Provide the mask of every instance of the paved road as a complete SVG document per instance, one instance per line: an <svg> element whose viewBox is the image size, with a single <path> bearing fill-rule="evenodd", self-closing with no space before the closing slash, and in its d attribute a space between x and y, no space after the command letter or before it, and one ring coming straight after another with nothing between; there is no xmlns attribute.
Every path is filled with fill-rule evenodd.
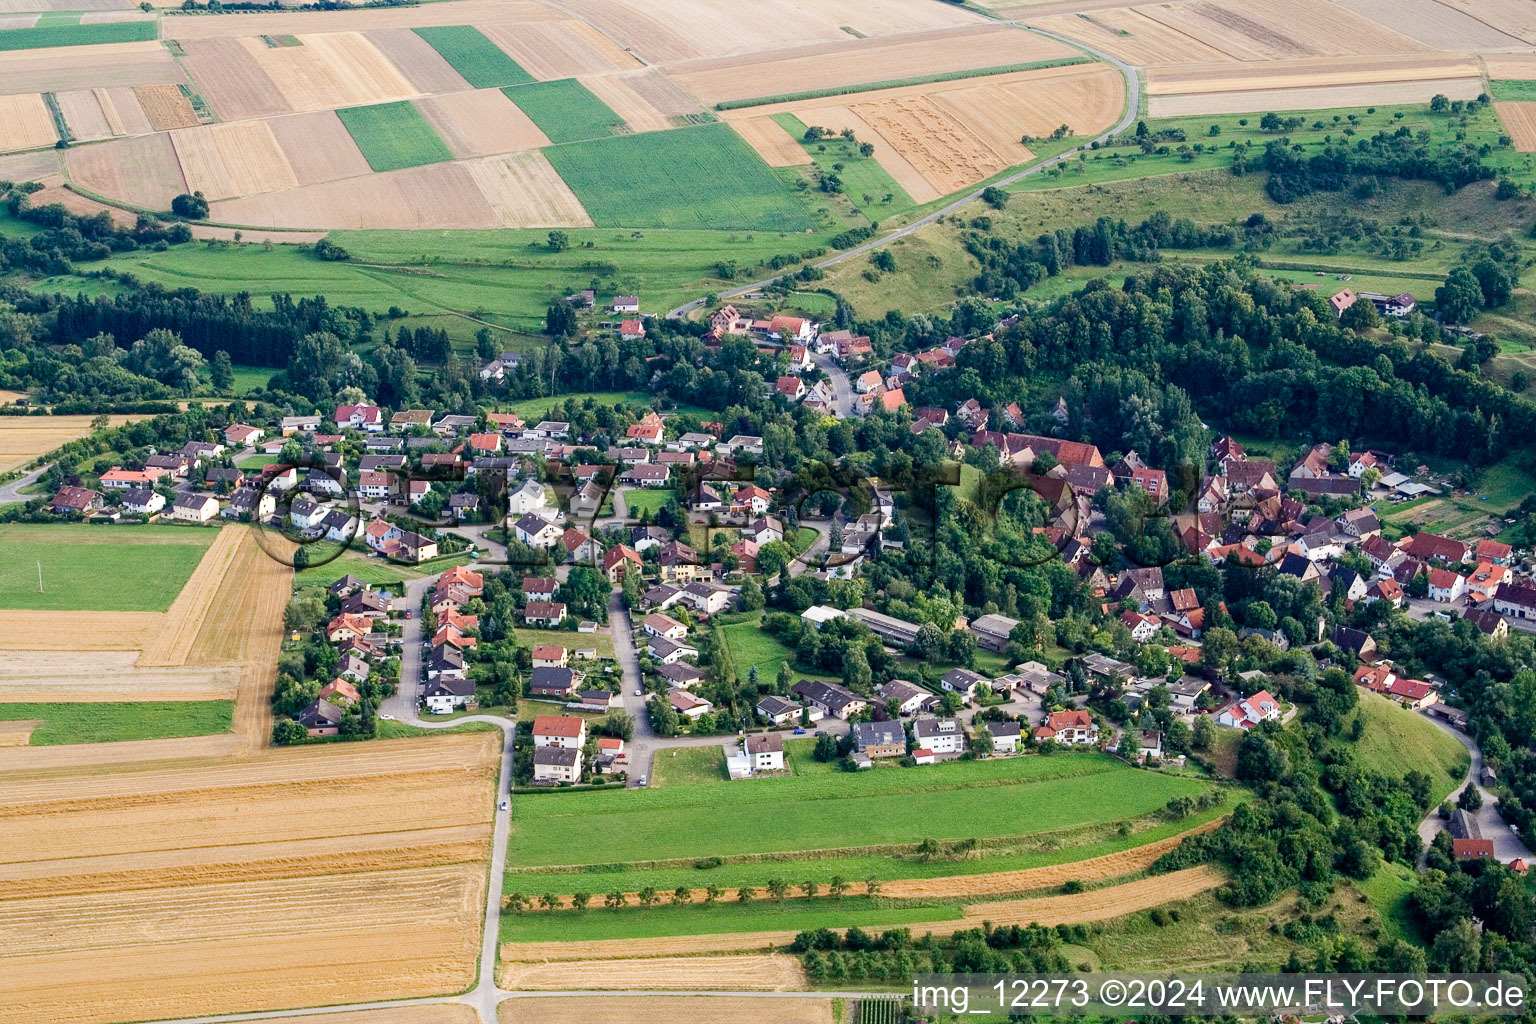
<svg viewBox="0 0 1536 1024"><path fill-rule="evenodd" d="M832 355L825 353L818 353L813 356L814 363L828 375L833 389L833 412L837 417L844 418L853 415L855 398L848 375Z"/></svg>
<svg viewBox="0 0 1536 1024"><path fill-rule="evenodd" d="M1470 753L1470 765L1467 777L1447 799L1454 804L1468 785L1474 785L1482 795L1484 801L1475 815L1484 838L1493 839L1496 859L1505 863L1520 857L1530 863L1533 855L1521 838L1511 829L1498 812L1496 798L1475 781L1481 777L1483 761L1479 746L1471 737L1438 717L1425 715L1434 725L1458 739ZM1432 810L1420 824L1418 831L1426 849L1445 825L1436 808Z"/></svg>
<svg viewBox="0 0 1536 1024"><path fill-rule="evenodd" d="M23 503L35 496L21 493L21 489L34 483L50 468L51 464L46 464L5 485L0 487L0 505L14 503Z"/></svg>
<svg viewBox="0 0 1536 1024"><path fill-rule="evenodd" d="M1130 127L1139 116L1140 82L1135 68L1113 56L1077 41L1027 24L1016 22L1006 22L1061 42L1087 53L1119 70L1125 79L1127 99L1126 110L1119 122L1106 132L1078 146L991 183L990 187L1004 187L1073 159L1096 141L1101 141ZM913 222L870 241L810 264L819 268L826 268L857 257L909 235L979 199L984 189L978 188ZM715 293L722 300L760 290L776 278L768 278ZM700 297L673 309L666 314L668 318L680 318L704 304L706 298Z"/></svg>

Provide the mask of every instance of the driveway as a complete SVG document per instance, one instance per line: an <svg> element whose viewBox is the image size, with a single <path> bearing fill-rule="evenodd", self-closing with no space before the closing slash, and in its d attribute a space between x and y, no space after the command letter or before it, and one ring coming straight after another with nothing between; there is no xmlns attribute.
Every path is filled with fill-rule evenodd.
<svg viewBox="0 0 1536 1024"><path fill-rule="evenodd" d="M33 484L50 468L52 464L48 464L35 469L11 482L0 487L0 505L14 503L23 503L35 496L22 493L22 489Z"/></svg>
<svg viewBox="0 0 1536 1024"><path fill-rule="evenodd" d="M1475 785L1484 799L1475 816L1484 838L1493 840L1496 859L1505 864L1519 857L1530 863L1533 856L1530 850L1497 812L1497 799L1474 781L1481 777L1483 762L1481 750L1472 738L1438 717L1423 715L1434 725L1458 739L1470 753L1470 765L1467 779L1446 799L1454 804L1468 785ZM1446 824L1440 817L1437 809L1432 809L1419 826L1419 835L1426 848Z"/></svg>

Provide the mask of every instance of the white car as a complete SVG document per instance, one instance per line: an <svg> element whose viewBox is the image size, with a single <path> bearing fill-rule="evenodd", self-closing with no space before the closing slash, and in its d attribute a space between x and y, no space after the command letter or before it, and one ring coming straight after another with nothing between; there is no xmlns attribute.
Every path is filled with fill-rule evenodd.
<svg viewBox="0 0 1536 1024"><path fill-rule="evenodd" d="M510 806L510 802L508 798L503 798L500 803L500 810L505 811L509 810Z"/></svg>
<svg viewBox="0 0 1536 1024"><path fill-rule="evenodd" d="M635 696L642 697L644 693L643 689L635 689Z"/></svg>

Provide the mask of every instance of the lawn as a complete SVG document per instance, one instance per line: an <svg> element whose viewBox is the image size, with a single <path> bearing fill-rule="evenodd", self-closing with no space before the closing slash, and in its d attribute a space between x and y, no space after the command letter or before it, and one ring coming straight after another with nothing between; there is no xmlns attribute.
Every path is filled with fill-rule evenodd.
<svg viewBox="0 0 1536 1024"><path fill-rule="evenodd" d="M747 906L732 902L714 905L657 906L646 908L611 909L594 906L583 912L548 912L531 910L518 914L503 914L500 935L503 942L525 942L555 940L579 942L610 939L783 930L797 931L828 927L916 925L920 923L954 919L963 916L959 905L889 906L864 896L849 896L842 899L792 900L772 903L760 889L757 900ZM588 889L599 896L604 890Z"/></svg>
<svg viewBox="0 0 1536 1024"><path fill-rule="evenodd" d="M215 530L167 527L100 527L76 524L0 526L0 608L60 611L65 610L163 612L171 605L216 536ZM43 586L39 593L39 563Z"/></svg>
<svg viewBox="0 0 1536 1024"><path fill-rule="evenodd" d="M581 633L574 630L567 631L563 630L536 629L518 625L514 627L514 636L518 644L529 646L544 644L560 645L570 649L589 647L595 647L600 658L613 658L613 642L611 633Z"/></svg>
<svg viewBox="0 0 1536 1024"><path fill-rule="evenodd" d="M940 877L1019 870L1055 865L1104 856L1169 838L1227 814L1248 794L1235 789L1223 805L1172 823L1148 816L1132 823L1132 829L1122 836L1119 822L1102 823L1065 834L1035 836L1000 850L985 850L982 858L930 860L877 854L830 857L813 855L801 860L728 862L716 868L700 869L688 864L680 867L639 870L599 870L596 864L578 873L553 873L535 869L505 876L504 891L520 891L530 895L571 892L580 887L592 892L607 892L619 887L632 892L648 885L668 892L680 885L700 887L713 883L724 887L761 886L775 873L799 882L808 879L823 884L838 876L861 885L867 879L887 880ZM786 742L789 760L797 777L841 779L847 777L833 764L813 761L811 753L815 741L809 737ZM772 783L773 779L731 783L731 787ZM890 766L877 771L910 771ZM712 800L724 790L711 790Z"/></svg>
<svg viewBox="0 0 1536 1024"><path fill-rule="evenodd" d="M1173 796L1196 794L1207 787L1195 782L1134 770L1100 754L1074 754L941 764L921 769L898 769L778 778L718 789L705 807L687 787L608 793L577 793L521 802L512 825L514 862L524 866L570 863L574 854L569 839L572 823L581 822L587 834L579 856L598 863L916 842L930 835L940 839L1021 835L1137 816L1163 806Z"/></svg>
<svg viewBox="0 0 1536 1024"><path fill-rule="evenodd" d="M153 20L83 24L73 23L40 24L36 27L13 29L0 31L0 52L41 48L133 42L157 39L158 23Z"/></svg>
<svg viewBox="0 0 1536 1024"><path fill-rule="evenodd" d="M772 636L760 629L761 613L746 620L721 627L738 673L743 680L747 679L749 668L756 665L761 682L766 683L776 679L780 664L786 662L794 663L795 653Z"/></svg>
<svg viewBox="0 0 1536 1024"><path fill-rule="evenodd" d="M232 726L233 701L186 701L176 702L0 703L0 721L36 719L42 722L31 734L30 746L139 740L210 735L228 732Z"/></svg>
<svg viewBox="0 0 1536 1024"><path fill-rule="evenodd" d="M327 587L341 576L350 574L373 586L386 588L398 593L403 592L403 585L408 580L420 578L421 574L406 566L354 553L347 553L322 565L300 570L295 575L295 587Z"/></svg>
<svg viewBox="0 0 1536 1024"><path fill-rule="evenodd" d="M648 513L652 518L674 497L674 491L670 488L637 488L620 491L630 517L637 517L643 513Z"/></svg>
<svg viewBox="0 0 1536 1024"><path fill-rule="evenodd" d="M574 78L568 78L507 88L502 91L555 143L567 143L609 137L624 124L623 119Z"/></svg>
<svg viewBox="0 0 1536 1024"><path fill-rule="evenodd" d="M338 109L337 114L374 171L387 171L452 160L452 154L437 136L425 118L407 100L373 105Z"/></svg>
<svg viewBox="0 0 1536 1024"><path fill-rule="evenodd" d="M473 26L436 26L415 28L415 32L428 43L475 89L494 88L531 82L535 80L499 47Z"/></svg>
<svg viewBox="0 0 1536 1024"><path fill-rule="evenodd" d="M727 124L715 123L661 132L622 136L552 147L543 151L598 226L802 231L813 228L804 206Z"/></svg>
<svg viewBox="0 0 1536 1024"><path fill-rule="evenodd" d="M1399 777L1409 770L1416 769L1428 772L1433 780L1434 802L1438 804L1464 779L1469 763L1469 755L1461 743L1421 714L1405 709L1382 696L1362 691L1359 710L1367 722L1363 737L1351 746L1360 767L1368 771Z"/></svg>
<svg viewBox="0 0 1536 1024"><path fill-rule="evenodd" d="M653 763L653 776L649 784L653 787L686 786L729 782L725 766L724 744L731 741L729 737L724 737L720 744L701 747L688 747L657 751Z"/></svg>

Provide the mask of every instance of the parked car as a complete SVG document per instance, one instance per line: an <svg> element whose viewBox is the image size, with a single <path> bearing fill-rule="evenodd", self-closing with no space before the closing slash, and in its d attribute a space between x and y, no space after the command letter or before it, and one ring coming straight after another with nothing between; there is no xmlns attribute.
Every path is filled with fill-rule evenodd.
<svg viewBox="0 0 1536 1024"><path fill-rule="evenodd" d="M803 728L797 728L793 730L793 735L802 735L806 734L806 730Z"/></svg>

